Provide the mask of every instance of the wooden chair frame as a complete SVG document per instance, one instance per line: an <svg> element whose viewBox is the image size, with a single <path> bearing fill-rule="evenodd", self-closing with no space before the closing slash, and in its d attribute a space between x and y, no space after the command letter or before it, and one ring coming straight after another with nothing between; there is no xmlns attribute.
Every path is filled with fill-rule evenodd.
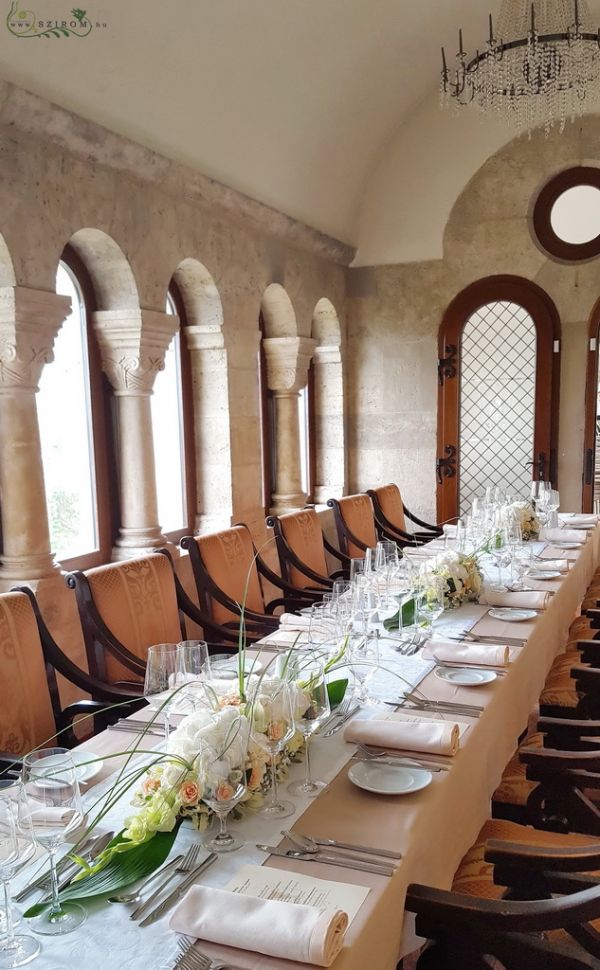
<svg viewBox="0 0 600 970"><path fill-rule="evenodd" d="M316 601L322 597L323 593L332 588L335 579L345 579L349 578L350 558L332 546L328 541L325 535L321 530L324 549L336 558L344 567L328 576L323 576L310 568L292 549L283 533L279 517L271 515L266 518L266 526L273 529L276 543L282 579L290 588L305 595L311 594ZM321 586L321 589L314 589L309 586L300 591L291 585L290 574L290 567L293 567L303 574L308 580Z"/></svg>
<svg viewBox="0 0 600 970"><path fill-rule="evenodd" d="M254 642L278 628L280 619L272 614L275 609L281 606L287 611L291 612L307 606L314 602L314 598L293 587L269 568L252 544L261 592L264 601L262 577L284 592L284 596L265 603L265 613L261 614L244 607L234 600L215 583L203 560L195 537L187 536L181 539L180 545L189 555L202 616L211 617L212 613L211 600L215 600L233 614L243 618L247 642ZM233 621L220 625L211 619L210 624L215 631L229 632L229 637L237 640L239 628L239 621Z"/></svg>
<svg viewBox="0 0 600 970"><path fill-rule="evenodd" d="M327 506L333 510L340 549L346 558L350 563L351 558L348 550L350 542L360 549L366 552L369 547L353 533L351 529L347 526L342 513L340 503L338 499L332 498L327 501ZM377 531L375 520L374 517L375 529Z"/></svg>
<svg viewBox="0 0 600 970"><path fill-rule="evenodd" d="M412 522L426 530L425 532L410 533L402 529L391 521L384 513L375 490L369 489L366 493L372 499L376 528L381 538L395 541L401 546L420 546L443 534L442 528L424 521L415 516L403 502L403 510L406 517Z"/></svg>
<svg viewBox="0 0 600 970"><path fill-rule="evenodd" d="M600 884L589 873L600 867L600 845L557 848L490 840L486 845L485 860L494 864L494 883L509 887L504 899L490 900L414 884L408 887L406 909L416 914L416 933L436 943L423 954L418 963L419 970L460 970L482 970L486 967L485 956L495 956L508 970L517 970L526 966L532 970L578 970L597 966L600 955L600 936L589 923L600 917ZM574 941L573 945L546 941L539 935L548 930L566 930ZM552 894L563 894L551 899Z"/></svg>

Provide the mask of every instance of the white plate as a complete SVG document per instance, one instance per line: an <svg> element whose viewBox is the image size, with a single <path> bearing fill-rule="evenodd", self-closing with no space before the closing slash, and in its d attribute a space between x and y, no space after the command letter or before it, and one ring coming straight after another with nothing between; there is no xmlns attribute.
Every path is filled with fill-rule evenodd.
<svg viewBox="0 0 600 970"><path fill-rule="evenodd" d="M386 795L401 795L416 792L428 786L432 780L432 773L419 767L377 765L373 763L361 762L356 762L348 769L348 776L355 785L369 792Z"/></svg>
<svg viewBox="0 0 600 970"><path fill-rule="evenodd" d="M557 541L550 542L550 545L558 548L571 550L574 549L578 549L582 548L582 544L577 542L560 540L555 540Z"/></svg>
<svg viewBox="0 0 600 970"><path fill-rule="evenodd" d="M530 609L504 608L490 608L488 614L492 617L499 620L509 622L519 622L536 618L539 614L535 611Z"/></svg>
<svg viewBox="0 0 600 970"><path fill-rule="evenodd" d="M483 670L465 667L466 668L448 667L440 666L435 669L435 674L438 678L448 682L454 685L467 686L479 686L490 682L496 679L497 673L492 670L487 671Z"/></svg>
<svg viewBox="0 0 600 970"><path fill-rule="evenodd" d="M102 760L94 760L98 756L90 751L83 751L73 750L70 753L75 764L75 773L79 782L88 781L99 773L104 763ZM54 763L59 764L63 756L55 755L49 755L36 764L51 767ZM52 787L52 783L50 780L48 787Z"/></svg>
<svg viewBox="0 0 600 970"><path fill-rule="evenodd" d="M526 575L531 579L550 581L561 577L561 573L559 571L545 570L529 570Z"/></svg>

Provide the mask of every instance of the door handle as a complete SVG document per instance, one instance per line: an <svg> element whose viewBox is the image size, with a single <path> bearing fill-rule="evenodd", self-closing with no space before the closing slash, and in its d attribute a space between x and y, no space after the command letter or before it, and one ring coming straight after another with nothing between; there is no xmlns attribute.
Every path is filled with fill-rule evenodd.
<svg viewBox="0 0 600 970"><path fill-rule="evenodd" d="M457 448L452 445L446 445L444 450L446 457L437 457L436 462L436 473L437 481L439 486L443 485L444 478L452 478L456 476L456 458Z"/></svg>

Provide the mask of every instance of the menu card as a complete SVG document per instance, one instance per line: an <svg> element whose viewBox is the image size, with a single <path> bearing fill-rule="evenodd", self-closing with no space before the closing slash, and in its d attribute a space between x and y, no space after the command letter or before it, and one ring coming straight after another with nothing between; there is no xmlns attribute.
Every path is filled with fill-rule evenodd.
<svg viewBox="0 0 600 970"><path fill-rule="evenodd" d="M273 899L298 904L310 905L322 912L329 908L333 908L346 912L350 921L355 917L370 891L369 887L324 880L303 874L254 865L244 865L232 879L223 888L228 891L265 899Z"/></svg>

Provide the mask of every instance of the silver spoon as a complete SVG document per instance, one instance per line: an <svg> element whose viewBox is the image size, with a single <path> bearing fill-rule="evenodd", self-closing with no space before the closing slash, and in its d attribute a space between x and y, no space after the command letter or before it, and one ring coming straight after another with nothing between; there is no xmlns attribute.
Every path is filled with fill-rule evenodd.
<svg viewBox="0 0 600 970"><path fill-rule="evenodd" d="M142 891L155 879L177 865L182 858L180 853L154 872L138 886L136 890L128 893L123 893L115 894L108 898L108 902L118 904L124 904L137 903L141 898Z"/></svg>

